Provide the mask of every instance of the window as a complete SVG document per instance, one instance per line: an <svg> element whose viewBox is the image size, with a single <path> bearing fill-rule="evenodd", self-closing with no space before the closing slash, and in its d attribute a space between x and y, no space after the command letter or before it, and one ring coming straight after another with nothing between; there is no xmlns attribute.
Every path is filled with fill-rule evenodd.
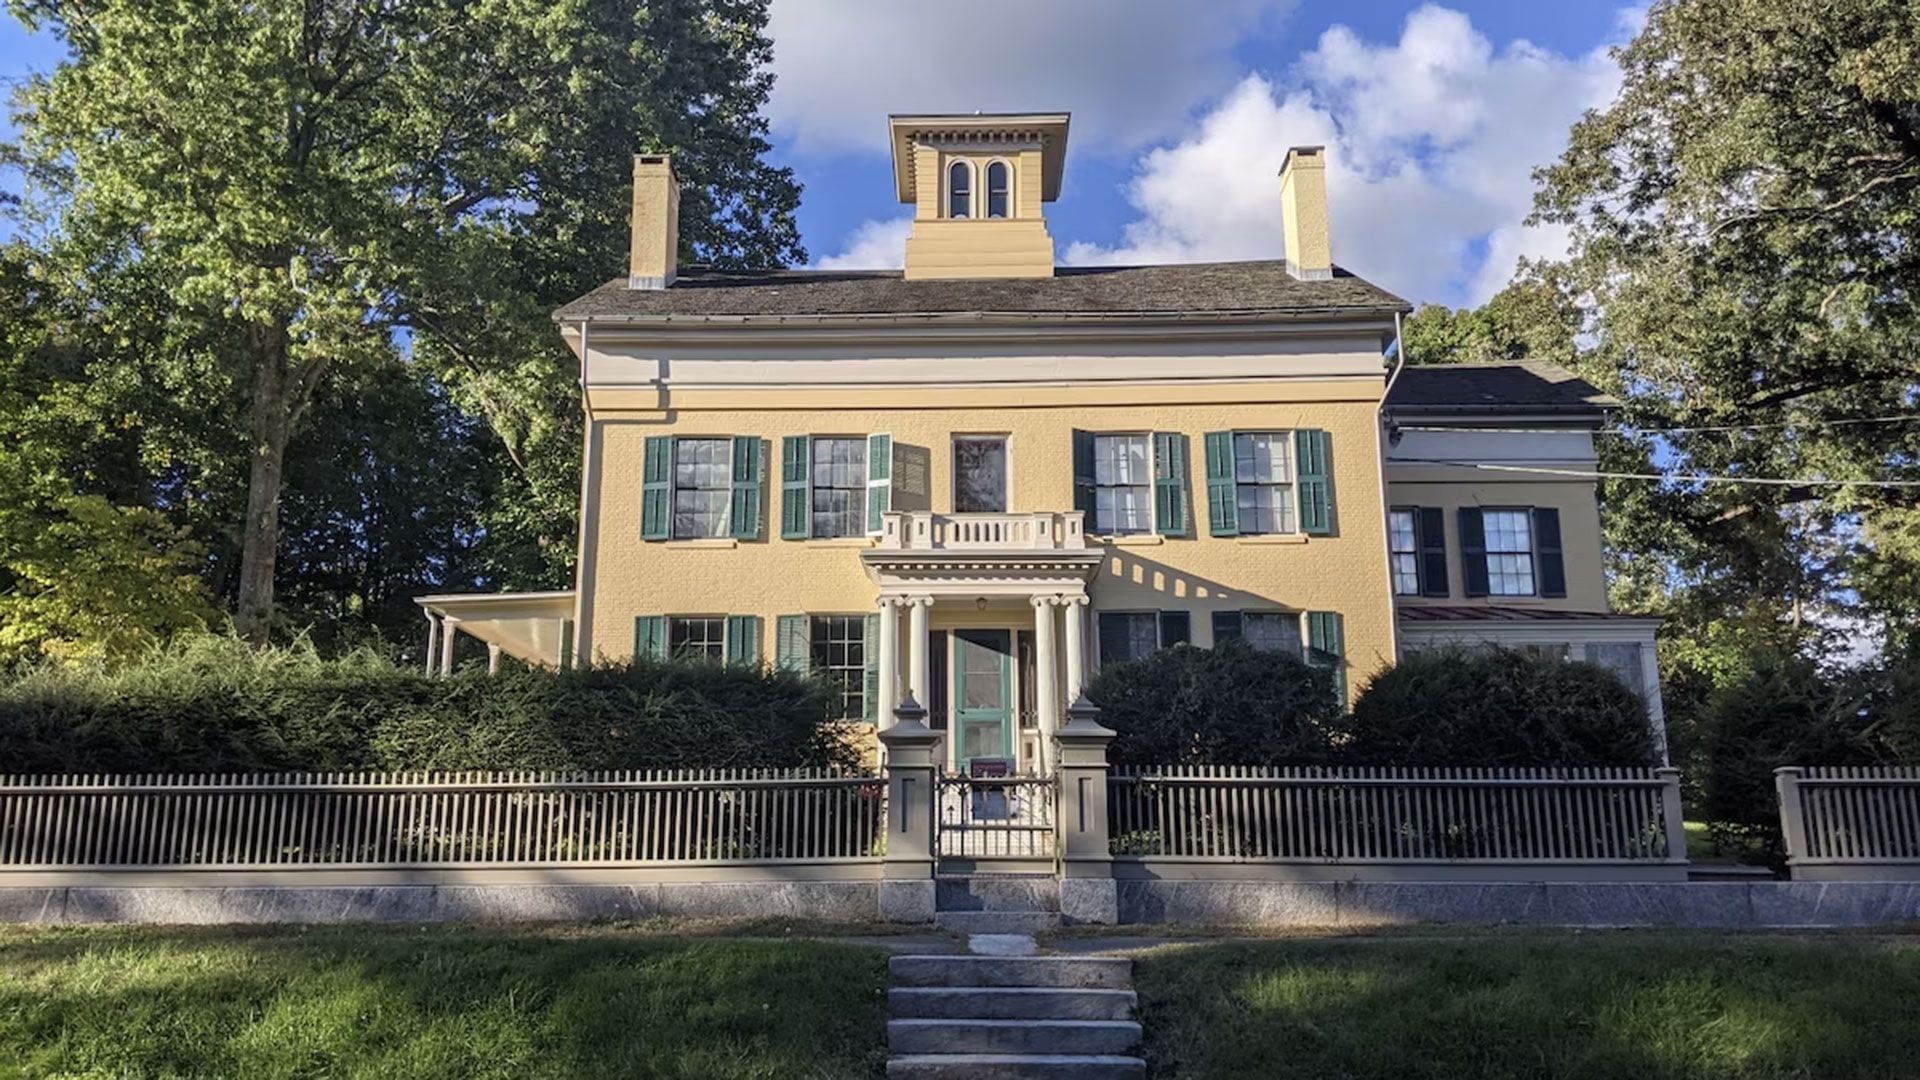
<svg viewBox="0 0 1920 1080"><path fill-rule="evenodd" d="M956 438L954 442L954 513L1003 513L1007 506L1007 440L998 436L970 436Z"/></svg>
<svg viewBox="0 0 1920 1080"><path fill-rule="evenodd" d="M672 539L693 539L728 536L728 512L731 490L731 440L726 438L678 438L674 442Z"/></svg>
<svg viewBox="0 0 1920 1080"><path fill-rule="evenodd" d="M1420 554L1417 535L1416 512L1410 509L1394 509L1389 516L1390 561L1394 594L1403 596L1422 595L1419 567Z"/></svg>
<svg viewBox="0 0 1920 1080"><path fill-rule="evenodd" d="M1097 615L1098 658L1100 664L1118 663L1141 659L1158 650L1190 642L1190 612L1178 610L1150 612L1102 612Z"/></svg>
<svg viewBox="0 0 1920 1080"><path fill-rule="evenodd" d="M1640 643L1622 642L1588 643L1585 649L1587 661L1613 671L1635 694L1645 697L1646 693Z"/></svg>
<svg viewBox="0 0 1920 1080"><path fill-rule="evenodd" d="M865 505L867 485L867 440L863 437L814 437L811 441L811 491L810 536L817 538L857 537L865 534Z"/></svg>
<svg viewBox="0 0 1920 1080"><path fill-rule="evenodd" d="M972 169L969 163L962 161L954 161L949 168L948 198L949 202L949 218L962 219L971 217L971 189Z"/></svg>
<svg viewBox="0 0 1920 1080"><path fill-rule="evenodd" d="M865 672L866 666L865 617L860 615L844 616L811 616L809 632L811 670L825 677L833 691L837 718L860 721L865 715Z"/></svg>
<svg viewBox="0 0 1920 1080"><path fill-rule="evenodd" d="M1571 646L1567 643L1524 643L1517 646L1516 651L1535 658L1563 662L1569 660Z"/></svg>
<svg viewBox="0 0 1920 1080"><path fill-rule="evenodd" d="M986 187L987 197L987 208L986 217L991 218L1006 218L1010 216L1010 184L1011 168L1006 162L993 162L988 166Z"/></svg>
<svg viewBox="0 0 1920 1080"><path fill-rule="evenodd" d="M1281 612L1242 612L1241 617L1241 634L1247 644L1258 650L1289 652L1295 655L1304 655L1300 620L1298 614Z"/></svg>
<svg viewBox="0 0 1920 1080"><path fill-rule="evenodd" d="M1277 534L1297 531L1289 434L1260 432L1234 434L1234 468L1238 530L1242 534Z"/></svg>
<svg viewBox="0 0 1920 1080"><path fill-rule="evenodd" d="M722 617L669 617L668 622L668 654L675 658L708 658L718 662L726 659L725 629L727 621Z"/></svg>
<svg viewBox="0 0 1920 1080"><path fill-rule="evenodd" d="M1532 528L1530 511L1522 509L1486 510L1483 514L1489 594L1501 596L1529 596L1535 593Z"/></svg>
<svg viewBox="0 0 1920 1080"><path fill-rule="evenodd" d="M1095 435L1094 440L1094 531L1104 535L1143 533L1152 530L1148 436L1143 434L1128 435Z"/></svg>

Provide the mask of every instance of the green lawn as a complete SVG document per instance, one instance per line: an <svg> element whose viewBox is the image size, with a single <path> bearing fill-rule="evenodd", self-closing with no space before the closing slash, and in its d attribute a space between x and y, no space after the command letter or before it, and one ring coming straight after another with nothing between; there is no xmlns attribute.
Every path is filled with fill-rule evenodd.
<svg viewBox="0 0 1920 1080"><path fill-rule="evenodd" d="M1137 962L1136 979L1153 1076L1188 1078L1542 1078L1884 1078L1920 1076L1920 938L1684 934L1680 933L1526 934L1443 940L1401 938L1283 941L1164 947Z"/></svg>
<svg viewBox="0 0 1920 1080"><path fill-rule="evenodd" d="M806 1078L875 1077L884 1063L885 955L881 950L831 942L671 936L611 929L552 931L368 928L341 927L300 930L0 929L0 1077L283 1077L452 1078L487 1077Z"/></svg>

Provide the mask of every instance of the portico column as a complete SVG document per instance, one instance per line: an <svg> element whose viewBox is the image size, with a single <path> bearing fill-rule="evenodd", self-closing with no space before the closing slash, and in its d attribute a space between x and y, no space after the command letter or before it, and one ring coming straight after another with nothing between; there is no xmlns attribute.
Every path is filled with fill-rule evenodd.
<svg viewBox="0 0 1920 1080"><path fill-rule="evenodd" d="M1056 596L1036 596L1031 599L1035 612L1035 642L1036 698L1040 736L1039 745L1044 748L1057 730L1060 704L1056 674L1058 661L1054 637L1055 609L1059 602ZM1046 753L1044 749L1040 753L1042 770L1046 768Z"/></svg>
<svg viewBox="0 0 1920 1080"><path fill-rule="evenodd" d="M489 642L488 647L488 675L497 675L500 668L502 649L499 644Z"/></svg>
<svg viewBox="0 0 1920 1080"><path fill-rule="evenodd" d="M909 692L915 702L925 703L929 701L929 619L933 598L929 596L917 596L909 599Z"/></svg>
<svg viewBox="0 0 1920 1080"><path fill-rule="evenodd" d="M879 643L877 701L878 723L883 727L890 727L895 721L895 712L898 702L898 636L897 599L883 595L879 601Z"/></svg>
<svg viewBox="0 0 1920 1080"><path fill-rule="evenodd" d="M458 620L450 616L442 618L443 629L441 643L440 672L443 677L450 675L453 669L454 649Z"/></svg>
<svg viewBox="0 0 1920 1080"><path fill-rule="evenodd" d="M1065 659L1066 669L1064 698L1070 702L1078 700L1084 685L1085 673L1084 640L1084 609L1089 601L1085 595L1066 597L1064 604L1065 632Z"/></svg>
<svg viewBox="0 0 1920 1080"><path fill-rule="evenodd" d="M440 618L430 610L424 610L429 628L425 652L424 673L430 677L434 674L438 661L438 656L440 629Z"/></svg>

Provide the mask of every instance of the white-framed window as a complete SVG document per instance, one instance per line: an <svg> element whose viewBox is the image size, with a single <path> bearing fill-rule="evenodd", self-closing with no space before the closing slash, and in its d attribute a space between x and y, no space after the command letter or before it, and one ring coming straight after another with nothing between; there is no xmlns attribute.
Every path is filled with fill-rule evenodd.
<svg viewBox="0 0 1920 1080"><path fill-rule="evenodd" d="M731 498L731 438L681 437L674 440L673 496L671 538L676 539L697 539L723 537L729 535L729 509Z"/></svg>
<svg viewBox="0 0 1920 1080"><path fill-rule="evenodd" d="M1097 657L1100 665L1126 662L1144 658L1158 650L1191 641L1190 613L1183 610L1157 611L1103 611L1096 614Z"/></svg>
<svg viewBox="0 0 1920 1080"><path fill-rule="evenodd" d="M1093 439L1094 457L1094 532L1103 535L1118 535L1152 531L1152 486L1151 435L1138 434L1096 434Z"/></svg>
<svg viewBox="0 0 1920 1080"><path fill-rule="evenodd" d="M1239 432L1234 435L1234 469L1238 532L1244 535L1292 533L1297 531L1297 511L1292 456L1292 434L1287 432Z"/></svg>
<svg viewBox="0 0 1920 1080"><path fill-rule="evenodd" d="M1296 612L1268 612L1248 611L1241 613L1240 624L1242 638L1250 646L1256 649L1285 652L1304 657L1304 646L1300 615Z"/></svg>
<svg viewBox="0 0 1920 1080"><path fill-rule="evenodd" d="M726 619L722 617L694 616L672 616L667 619L669 655L675 658L706 658L723 662L726 657Z"/></svg>
<svg viewBox="0 0 1920 1080"><path fill-rule="evenodd" d="M1419 567L1419 554L1416 511L1409 509L1392 509L1389 514L1389 547L1393 590L1396 595L1407 596L1422 595Z"/></svg>
<svg viewBox="0 0 1920 1080"><path fill-rule="evenodd" d="M1483 512L1489 596L1530 596L1536 593L1532 516L1528 509L1488 509Z"/></svg>
<svg viewBox="0 0 1920 1080"><path fill-rule="evenodd" d="M954 436L953 445L954 478L953 501L954 513L1005 513L1008 503L1009 458L1007 437L998 435Z"/></svg>
<svg viewBox="0 0 1920 1080"><path fill-rule="evenodd" d="M809 535L815 538L859 537L866 534L865 516L868 482L866 437L813 436L811 440L810 485L811 497Z"/></svg>
<svg viewBox="0 0 1920 1080"><path fill-rule="evenodd" d="M985 187L986 197L986 217L990 219L1003 219L1011 216L1012 196L1012 166L1006 161L994 161L987 166Z"/></svg>
<svg viewBox="0 0 1920 1080"><path fill-rule="evenodd" d="M973 168L970 162L963 160L955 160L949 166L947 172L947 196L948 218L963 219L973 217Z"/></svg>
<svg viewBox="0 0 1920 1080"><path fill-rule="evenodd" d="M1637 642L1588 642L1585 646L1585 660L1611 670L1638 696L1646 698L1645 671L1642 661L1642 645Z"/></svg>
<svg viewBox="0 0 1920 1080"><path fill-rule="evenodd" d="M835 693L836 716L841 719L859 720L865 717L865 669L866 665L865 620L864 615L816 615L810 617L809 636L811 670L825 676Z"/></svg>

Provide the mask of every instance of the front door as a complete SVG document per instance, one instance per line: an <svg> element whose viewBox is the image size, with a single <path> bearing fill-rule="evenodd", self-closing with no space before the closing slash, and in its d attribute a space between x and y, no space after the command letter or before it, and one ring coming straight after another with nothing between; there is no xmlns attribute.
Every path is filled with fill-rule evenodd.
<svg viewBox="0 0 1920 1080"><path fill-rule="evenodd" d="M1002 759L1011 772L1013 699L1011 632L1006 630L972 629L953 632L954 652L953 724L956 746L956 764L966 775L972 775L975 759Z"/></svg>

